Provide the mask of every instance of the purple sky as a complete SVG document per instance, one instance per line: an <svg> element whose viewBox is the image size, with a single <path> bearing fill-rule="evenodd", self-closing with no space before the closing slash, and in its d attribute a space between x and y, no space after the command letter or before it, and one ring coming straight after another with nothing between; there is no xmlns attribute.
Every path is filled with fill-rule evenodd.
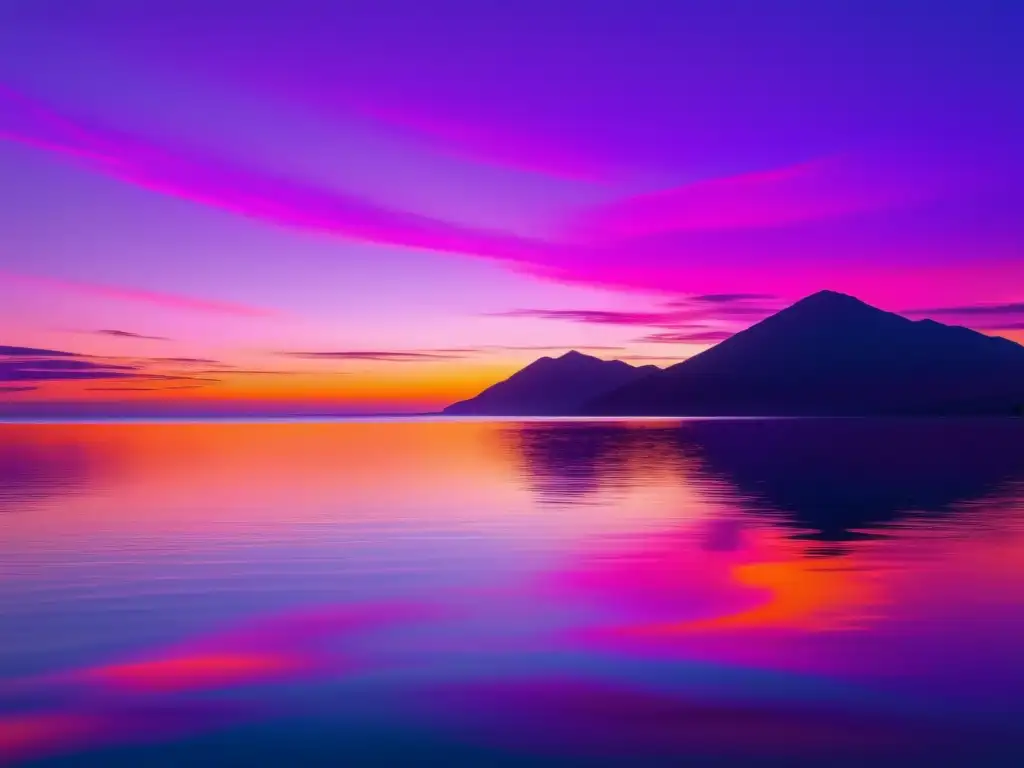
<svg viewBox="0 0 1024 768"><path fill-rule="evenodd" d="M551 348L592 347L604 357L680 360L799 296L825 287L849 292L877 305L1020 338L1024 317L1024 103L1022 99L1024 4L998 1L762 2L720 0L482 4L415 0L247 2L183 0L39 2L0 7L0 320L3 346L73 352L93 366L89 379L32 378L23 358L0 359L0 402L136 402L285 403L360 410L429 408L463 396ZM219 375L199 374L165 358L214 359ZM128 363L140 378L107 377Z"/></svg>

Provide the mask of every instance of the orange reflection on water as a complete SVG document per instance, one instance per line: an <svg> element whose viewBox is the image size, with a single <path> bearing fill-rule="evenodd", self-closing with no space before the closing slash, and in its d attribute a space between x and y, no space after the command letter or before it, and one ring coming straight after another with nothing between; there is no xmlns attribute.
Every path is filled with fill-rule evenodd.
<svg viewBox="0 0 1024 768"><path fill-rule="evenodd" d="M738 586L766 591L769 596L766 601L752 608L735 613L691 621L662 625L657 629L667 632L721 631L764 628L811 630L850 629L863 619L863 609L877 601L878 594L859 571L800 560L787 561L744 563L733 567L732 576Z"/></svg>
<svg viewBox="0 0 1024 768"><path fill-rule="evenodd" d="M440 518L472 518L514 498L514 469L501 457L493 424L409 422L365 423L276 423L133 423L0 425L0 444L35 447L30 457L39 476L72 477L68 464L75 459L78 483L46 509L45 530L34 517L15 518L4 534L21 549L39 540L51 541L55 529L66 535L153 535L155 541L171 532L203 531L205 542L229 533L229 538L269 538L268 529L280 530L310 520L344 523L380 518L401 518L405 509L429 510Z"/></svg>

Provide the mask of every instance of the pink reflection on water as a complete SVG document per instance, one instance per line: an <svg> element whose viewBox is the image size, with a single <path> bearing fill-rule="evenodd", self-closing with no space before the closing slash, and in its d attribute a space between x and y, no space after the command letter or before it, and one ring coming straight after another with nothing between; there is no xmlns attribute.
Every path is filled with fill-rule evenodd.
<svg viewBox="0 0 1024 768"><path fill-rule="evenodd" d="M852 674L858 670L879 673L879 658L857 652L857 647L877 636L887 601L881 575L855 558L850 561L806 557L789 542L753 531L727 549L698 547L692 538L672 532L654 533L628 546L585 553L567 568L551 575L539 587L548 599L582 601L604 611L600 620L566 631L561 639L570 646L626 655L704 661L742 667L820 674Z"/></svg>
<svg viewBox="0 0 1024 768"><path fill-rule="evenodd" d="M0 765L111 745L169 739L247 721L268 714L252 707L170 699L171 695L266 682L303 675L327 675L351 673L373 666L373 661L342 650L336 652L330 645L355 633L436 616L436 610L415 604L373 604L353 606L331 605L261 618L141 657L27 681L8 687L8 692L44 691L71 685L76 697L71 704L50 710L18 713L0 717ZM146 694L146 699L122 698L116 694Z"/></svg>
<svg viewBox="0 0 1024 768"><path fill-rule="evenodd" d="M140 705L111 705L91 702L77 707L0 716L0 765L9 765L118 744L140 744L171 739L222 728L250 719L260 713L251 706L189 702Z"/></svg>
<svg viewBox="0 0 1024 768"><path fill-rule="evenodd" d="M165 693L223 687L313 673L336 673L356 671L361 666L350 654L333 650L330 644L351 634L397 623L437 616L436 611L419 605L394 605L374 604L365 606L327 606L258 619L227 630L194 639L142 658L77 671L57 676L59 680L126 690Z"/></svg>

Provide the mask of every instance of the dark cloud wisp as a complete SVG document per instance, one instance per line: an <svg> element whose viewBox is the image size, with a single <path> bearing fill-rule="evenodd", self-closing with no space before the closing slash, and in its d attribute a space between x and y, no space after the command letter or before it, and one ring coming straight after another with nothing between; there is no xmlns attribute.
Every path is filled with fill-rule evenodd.
<svg viewBox="0 0 1024 768"><path fill-rule="evenodd" d="M78 355L68 352L45 349L25 347L0 345L0 357L78 357Z"/></svg>
<svg viewBox="0 0 1024 768"><path fill-rule="evenodd" d="M94 331L95 334L113 337L125 338L143 340L149 340L168 341L168 337L149 335L132 332L116 329L101 329Z"/></svg>
<svg viewBox="0 0 1024 768"><path fill-rule="evenodd" d="M706 330L659 332L642 337L636 341L646 343L689 343L693 344L704 343L717 343L729 338L737 332L735 331L716 329L708 329Z"/></svg>
<svg viewBox="0 0 1024 768"><path fill-rule="evenodd" d="M473 350L447 351L421 351L349 350L347 351L285 351L275 353L281 356L297 359L316 360L405 362L425 362L449 359L459 359L471 354Z"/></svg>

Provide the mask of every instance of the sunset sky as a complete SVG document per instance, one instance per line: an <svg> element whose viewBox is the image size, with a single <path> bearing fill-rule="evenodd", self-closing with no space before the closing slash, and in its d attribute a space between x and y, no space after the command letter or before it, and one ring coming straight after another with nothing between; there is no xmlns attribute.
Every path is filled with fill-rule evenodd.
<svg viewBox="0 0 1024 768"><path fill-rule="evenodd" d="M1024 341L1024 47L1024 4L1011 0L740 1L580 0L484 3L467 0L251 0L245 3L202 0L15 0L0 9L0 413L277 413L427 411L472 394L537 357L574 348L600 356L663 366L685 358L808 293L828 287L915 318L929 317Z"/></svg>

